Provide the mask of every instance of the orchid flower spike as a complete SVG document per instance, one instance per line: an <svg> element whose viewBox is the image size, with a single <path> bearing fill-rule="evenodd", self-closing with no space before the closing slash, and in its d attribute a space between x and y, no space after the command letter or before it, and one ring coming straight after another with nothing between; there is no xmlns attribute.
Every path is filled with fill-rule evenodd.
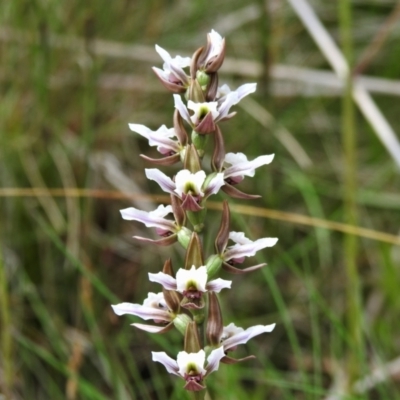
<svg viewBox="0 0 400 400"><path fill-rule="evenodd" d="M225 355L223 347L219 347L211 352L207 359L207 365L204 366L206 359L205 351L201 350L196 353L188 353L184 351L179 352L177 356L177 360L175 360L170 357L164 352L152 352L152 357L153 361L162 363L169 373L176 375L182 378L186 381L184 388L189 391L199 391L206 388L203 384L206 377L214 371L218 370L220 361Z"/></svg>

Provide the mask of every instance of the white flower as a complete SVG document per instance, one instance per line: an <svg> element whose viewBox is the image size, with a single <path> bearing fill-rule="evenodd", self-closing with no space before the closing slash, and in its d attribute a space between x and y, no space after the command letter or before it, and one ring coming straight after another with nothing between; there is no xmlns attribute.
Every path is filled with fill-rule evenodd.
<svg viewBox="0 0 400 400"><path fill-rule="evenodd" d="M221 35L214 30L212 29L210 33L208 34L209 44L209 50L205 61L205 65L209 64L209 63L223 51L224 45L224 40Z"/></svg>
<svg viewBox="0 0 400 400"><path fill-rule="evenodd" d="M171 153L175 154L180 152L182 149L178 141L171 139L176 138L175 129L173 128L168 129L165 125L162 125L157 131L153 131L143 125L139 124L129 124L129 128L133 131L148 139L150 146L157 146L157 149L160 153L165 155Z"/></svg>
<svg viewBox="0 0 400 400"><path fill-rule="evenodd" d="M178 197L183 201L182 208L186 210L198 211L202 208L199 205L202 201L211 195L216 194L225 183L223 176L223 173L214 173L213 177L208 180L206 187L203 185L206 180L206 175L204 171L199 171L193 174L188 170L183 170L179 171L175 178L175 182L158 169L145 169L146 177L157 182L163 190Z"/></svg>
<svg viewBox="0 0 400 400"><path fill-rule="evenodd" d="M176 278L162 272L155 274L149 273L149 280L153 282L160 283L166 290L175 290L190 298L197 298L201 296L201 293L208 291L220 292L222 289L231 287L231 281L224 280L220 278L207 282L208 278L207 269L204 265L197 268L193 265L190 270L183 269L179 269L176 274Z"/></svg>
<svg viewBox="0 0 400 400"><path fill-rule="evenodd" d="M188 102L187 108L193 111L194 111L194 113L190 118L190 119L193 124L194 125L198 125L205 116L210 112L213 120L215 121L218 116L219 116L219 112L217 110L218 103L216 102L210 102L196 103L190 100Z"/></svg>
<svg viewBox="0 0 400 400"><path fill-rule="evenodd" d="M271 332L274 328L276 324L272 324L264 326L262 325L258 325L250 327L245 330L241 327L237 327L232 323L227 326L223 328L223 332L220 340L223 346L225 352L228 350L234 350L237 345L247 343L247 341L256 336L262 333Z"/></svg>
<svg viewBox="0 0 400 400"><path fill-rule="evenodd" d="M246 155L242 153L227 153L224 160L225 164L229 164L231 165L224 170L224 179L229 183L234 184L239 182L246 176L253 177L255 174L255 169L263 165L269 164L273 159L275 155L266 155L260 156L255 159L251 161L248 161Z"/></svg>
<svg viewBox="0 0 400 400"><path fill-rule="evenodd" d="M164 62L163 66L163 70L153 67L153 69L162 82L165 82L167 86L171 89L175 88L175 91L180 91L184 92L186 89L184 88L188 85L189 81L188 77L183 69L190 66L191 61L191 57L185 57L177 56L173 59L168 52L156 44L156 52L160 55Z"/></svg>
<svg viewBox="0 0 400 400"><path fill-rule="evenodd" d="M183 195L191 194L195 196L203 197L204 193L202 189L203 184L206 178L206 173L201 170L193 174L188 170L182 170L177 173L175 179L175 183L176 187L174 191L175 191L181 199Z"/></svg>
<svg viewBox="0 0 400 400"><path fill-rule="evenodd" d="M243 232L230 232L229 238L237 244L228 247L225 251L223 255L225 262L232 260L237 262L241 262L244 257L254 256L256 252L266 247L272 247L277 243L278 239L276 238L262 238L255 241L254 242L247 238L245 236Z"/></svg>
<svg viewBox="0 0 400 400"><path fill-rule="evenodd" d="M211 352L207 359L207 364L205 367L205 353L203 349L196 353L188 353L184 351L178 353L176 361L170 357L164 352L152 352L152 360L163 364L169 373L182 377L186 381L185 390L196 391L204 389L202 383L205 377L214 371L218 369L220 360L225 356L223 347L219 347Z"/></svg>
<svg viewBox="0 0 400 400"><path fill-rule="evenodd" d="M169 310L162 292L156 294L150 292L145 300L144 299L143 305L128 303L127 302L114 305L112 307L115 313L120 316L126 314L134 315L146 320L153 319L155 323L160 324L167 322L168 323L172 322L176 316ZM170 328L172 326L166 325L158 326L134 323L132 325L140 329L153 333L160 333L160 332Z"/></svg>

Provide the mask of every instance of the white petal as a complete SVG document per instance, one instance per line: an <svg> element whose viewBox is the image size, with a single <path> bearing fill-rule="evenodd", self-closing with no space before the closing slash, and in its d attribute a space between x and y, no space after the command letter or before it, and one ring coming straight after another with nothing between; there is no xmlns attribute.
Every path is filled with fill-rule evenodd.
<svg viewBox="0 0 400 400"><path fill-rule="evenodd" d="M220 34L215 31L216 30L210 30L212 31L208 34L210 39L211 44L211 48L206 61L205 63L207 64L209 60L210 60L214 57L219 55L221 53L222 49L223 39Z"/></svg>
<svg viewBox="0 0 400 400"><path fill-rule="evenodd" d="M205 358L205 354L204 350L201 350L197 353L188 353L184 351L179 352L177 356L177 362L179 369L179 375L183 376L191 371L195 370L198 374L205 375L206 371L204 368Z"/></svg>
<svg viewBox="0 0 400 400"><path fill-rule="evenodd" d="M148 273L149 279L152 282L160 283L165 289L170 290L176 290L177 286L176 283L176 279L169 275L162 272L160 272L156 274Z"/></svg>
<svg viewBox="0 0 400 400"><path fill-rule="evenodd" d="M179 112L182 118L187 121L191 126L192 124L191 119L188 111L186 107L182 101L181 96L177 94L175 94L173 95L174 99L175 107Z"/></svg>
<svg viewBox="0 0 400 400"><path fill-rule="evenodd" d="M190 117L192 122L195 124L199 123L202 117L203 117L209 112L211 112L213 120L214 120L218 117L219 113L217 109L219 103L215 102L210 102L196 103L189 99L187 108L194 111L194 115Z"/></svg>
<svg viewBox="0 0 400 400"><path fill-rule="evenodd" d="M148 296L145 300L144 299L143 306L148 307L152 307L154 308L167 310L168 309L164 296L163 292L160 292L156 294L149 291Z"/></svg>
<svg viewBox="0 0 400 400"><path fill-rule="evenodd" d="M179 152L179 145L177 141L170 138L176 137L174 128L168 129L164 124L155 132L143 125L137 124L129 124L129 128L133 131L148 139L150 146L157 146L157 150L161 151L165 149L171 150L175 152Z"/></svg>
<svg viewBox="0 0 400 400"><path fill-rule="evenodd" d="M165 327L165 325L152 325L137 323L130 324L135 327L137 328L145 331L151 333L158 333L164 329Z"/></svg>
<svg viewBox="0 0 400 400"><path fill-rule="evenodd" d="M221 337L221 342L223 342L224 341L232 336L233 336L244 331L244 329L240 327L235 327L237 326L233 323L230 323L230 324L223 328L223 331Z"/></svg>
<svg viewBox="0 0 400 400"><path fill-rule="evenodd" d="M206 286L207 290L212 291L219 293L222 289L227 288L231 288L232 281L225 280L220 278L208 282Z"/></svg>
<svg viewBox="0 0 400 400"><path fill-rule="evenodd" d="M208 187L204 188L205 196L207 197L211 195L216 194L225 183L224 177L224 173L217 173L214 178L209 181L207 186Z"/></svg>
<svg viewBox="0 0 400 400"><path fill-rule="evenodd" d="M155 47L156 51L160 56L163 60L165 62L169 62L171 60L171 56L170 55L167 51L156 44Z"/></svg>
<svg viewBox="0 0 400 400"><path fill-rule="evenodd" d="M202 190L202 186L206 178L206 173L203 171L199 171L193 174L188 170L182 170L177 173L175 179L175 183L176 187L175 191L180 198L184 194L188 194L188 188L195 192L192 194L196 195L205 196Z"/></svg>
<svg viewBox="0 0 400 400"><path fill-rule="evenodd" d="M267 326L260 325L254 326L249 328L230 337L223 342L223 346L225 350L227 350L240 344L248 343L246 342L254 337L263 333L270 332L273 330L276 324L266 325Z"/></svg>
<svg viewBox="0 0 400 400"><path fill-rule="evenodd" d="M255 92L257 84L255 83L250 83L242 85L235 91L237 94L237 100L235 104L236 104L244 97L251 93Z"/></svg>
<svg viewBox="0 0 400 400"><path fill-rule="evenodd" d="M239 244L247 244L252 243L254 242L247 238L243 232L237 232L233 231L229 233L229 239Z"/></svg>
<svg viewBox="0 0 400 400"><path fill-rule="evenodd" d="M137 316L145 320L153 319L156 320L169 321L171 320L171 316L168 312L164 310L151 307L146 307L139 304L125 303L121 303L116 305L112 305L113 310L117 315L121 315L128 314Z"/></svg>
<svg viewBox="0 0 400 400"><path fill-rule="evenodd" d="M238 102L237 98L238 96L236 92L231 92L227 94L219 108L219 115L217 119L215 120L216 122L225 117L229 114L230 107Z"/></svg>
<svg viewBox="0 0 400 400"><path fill-rule="evenodd" d="M228 248L225 253L224 256L225 261L229 261L230 259L254 256L256 252L264 248L274 246L278 240L277 238L262 238L250 243L242 244L237 244Z"/></svg>
<svg viewBox="0 0 400 400"><path fill-rule="evenodd" d="M172 212L172 208L170 205L166 206L160 205L156 210L149 212L144 211L140 210L130 207L126 209L120 210L123 219L128 220L133 220L138 221L142 223L147 227L154 227L168 230L169 231L174 231L176 228L174 221L163 218L163 217Z"/></svg>
<svg viewBox="0 0 400 400"><path fill-rule="evenodd" d="M233 153L227 153L228 159L225 156L225 161L232 164L232 166L227 168L224 172L225 179L229 177L246 176L253 177L255 173L255 169L263 165L269 164L273 159L275 155L266 155L260 156L255 159L251 161L244 161L240 162L238 157L243 158L239 152L235 160Z"/></svg>
<svg viewBox="0 0 400 400"><path fill-rule="evenodd" d="M174 374L179 376L178 372L179 368L177 362L170 357L164 352L152 352L152 359L153 361L162 363L165 367L169 373Z"/></svg>
<svg viewBox="0 0 400 400"><path fill-rule="evenodd" d="M212 351L208 357L207 360L208 363L206 368L207 370L207 375L208 375L219 368L219 363L221 359L225 356L225 354L223 346L220 347Z"/></svg>
<svg viewBox="0 0 400 400"><path fill-rule="evenodd" d="M176 274L176 290L182 293L190 288L190 286L195 286L196 290L203 292L206 292L206 286L208 277L207 270L205 266L200 266L197 270L193 264L190 270L183 269L179 269Z"/></svg>
<svg viewBox="0 0 400 400"><path fill-rule="evenodd" d="M153 180L157 182L164 191L173 194L175 189L175 184L171 179L158 169L154 168L155 169L145 169L145 172L146 176L149 180Z"/></svg>

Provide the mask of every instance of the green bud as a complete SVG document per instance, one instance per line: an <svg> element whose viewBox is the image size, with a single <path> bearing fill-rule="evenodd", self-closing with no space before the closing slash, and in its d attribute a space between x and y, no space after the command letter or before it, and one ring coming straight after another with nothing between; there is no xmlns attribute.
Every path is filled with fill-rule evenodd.
<svg viewBox="0 0 400 400"><path fill-rule="evenodd" d="M206 87L208 84L210 80L210 77L206 72L199 70L196 73L196 78L199 83L200 86L202 87Z"/></svg>
<svg viewBox="0 0 400 400"><path fill-rule="evenodd" d="M204 221L206 213L206 208L203 209L203 210L196 212L191 211L187 211L187 216L193 227L196 232L201 232L204 227Z"/></svg>
<svg viewBox="0 0 400 400"><path fill-rule="evenodd" d="M187 249L188 245L189 244L192 232L187 228L186 227L182 227L178 232L177 235L179 243L186 249Z"/></svg>
<svg viewBox="0 0 400 400"><path fill-rule="evenodd" d="M220 268L222 264L222 260L219 255L213 255L209 257L206 263L207 273L209 279L215 275L216 275Z"/></svg>
<svg viewBox="0 0 400 400"><path fill-rule="evenodd" d="M176 327L179 332L183 335L185 335L186 329L188 325L192 320L187 314L178 314L173 321L174 326Z"/></svg>
<svg viewBox="0 0 400 400"><path fill-rule="evenodd" d="M204 149L206 145L208 137L208 135L203 135L199 134L195 131L192 131L191 139L193 144L197 150L199 156L201 159L204 155Z"/></svg>

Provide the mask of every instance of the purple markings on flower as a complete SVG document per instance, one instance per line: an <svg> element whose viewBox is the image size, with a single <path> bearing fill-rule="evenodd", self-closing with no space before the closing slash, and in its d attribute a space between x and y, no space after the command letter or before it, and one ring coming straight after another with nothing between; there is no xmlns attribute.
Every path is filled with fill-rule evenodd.
<svg viewBox="0 0 400 400"><path fill-rule="evenodd" d="M223 162L230 165L224 171L224 178L228 184L236 184L240 182L246 176L253 177L255 174L255 169L261 166L269 164L274 158L274 154L270 155L266 155L260 156L255 159L251 161L248 161L246 155L242 153L227 153Z"/></svg>
<svg viewBox="0 0 400 400"><path fill-rule="evenodd" d="M186 381L185 389L191 391L197 391L205 389L202 383L204 378L214 371L218 369L220 361L225 355L222 347L219 347L211 352L207 359L207 365L204 366L206 359L204 349L196 353L188 353L184 351L178 353L176 361L170 357L164 352L152 352L152 357L153 361L162 363L169 373L179 376Z"/></svg>
<svg viewBox="0 0 400 400"><path fill-rule="evenodd" d="M194 265L190 270L183 269L179 269L176 274L176 279L162 272L155 274L149 273L149 281L160 283L166 290L175 290L181 293L186 297L190 299L199 298L205 292L209 290L220 292L222 289L231 287L231 281L224 280L220 278L207 282L208 278L207 269L204 265L196 269Z"/></svg>
<svg viewBox="0 0 400 400"><path fill-rule="evenodd" d="M169 156L180 152L182 148L179 143L175 140L176 136L174 128L168 128L163 124L157 131L153 131L145 126L140 124L129 124L129 128L133 131L146 138L149 142L149 146L157 146L157 149L161 154Z"/></svg>
<svg viewBox="0 0 400 400"><path fill-rule="evenodd" d="M223 346L225 352L229 350L231 351L235 350L238 345L246 343L252 338L263 333L271 332L274 328L276 324L272 324L264 326L262 325L258 325L250 327L245 330L243 328L237 327L232 323L227 326L223 328L223 330L220 341Z"/></svg>
<svg viewBox="0 0 400 400"><path fill-rule="evenodd" d="M277 243L278 239L276 238L262 238L255 241L251 241L250 239L246 238L243 232L230 232L229 239L235 242L235 245L229 246L226 250L223 255L224 261L226 262L230 261L234 263L238 263L242 262L244 257L248 257L253 256L260 250L267 247L272 247Z"/></svg>

